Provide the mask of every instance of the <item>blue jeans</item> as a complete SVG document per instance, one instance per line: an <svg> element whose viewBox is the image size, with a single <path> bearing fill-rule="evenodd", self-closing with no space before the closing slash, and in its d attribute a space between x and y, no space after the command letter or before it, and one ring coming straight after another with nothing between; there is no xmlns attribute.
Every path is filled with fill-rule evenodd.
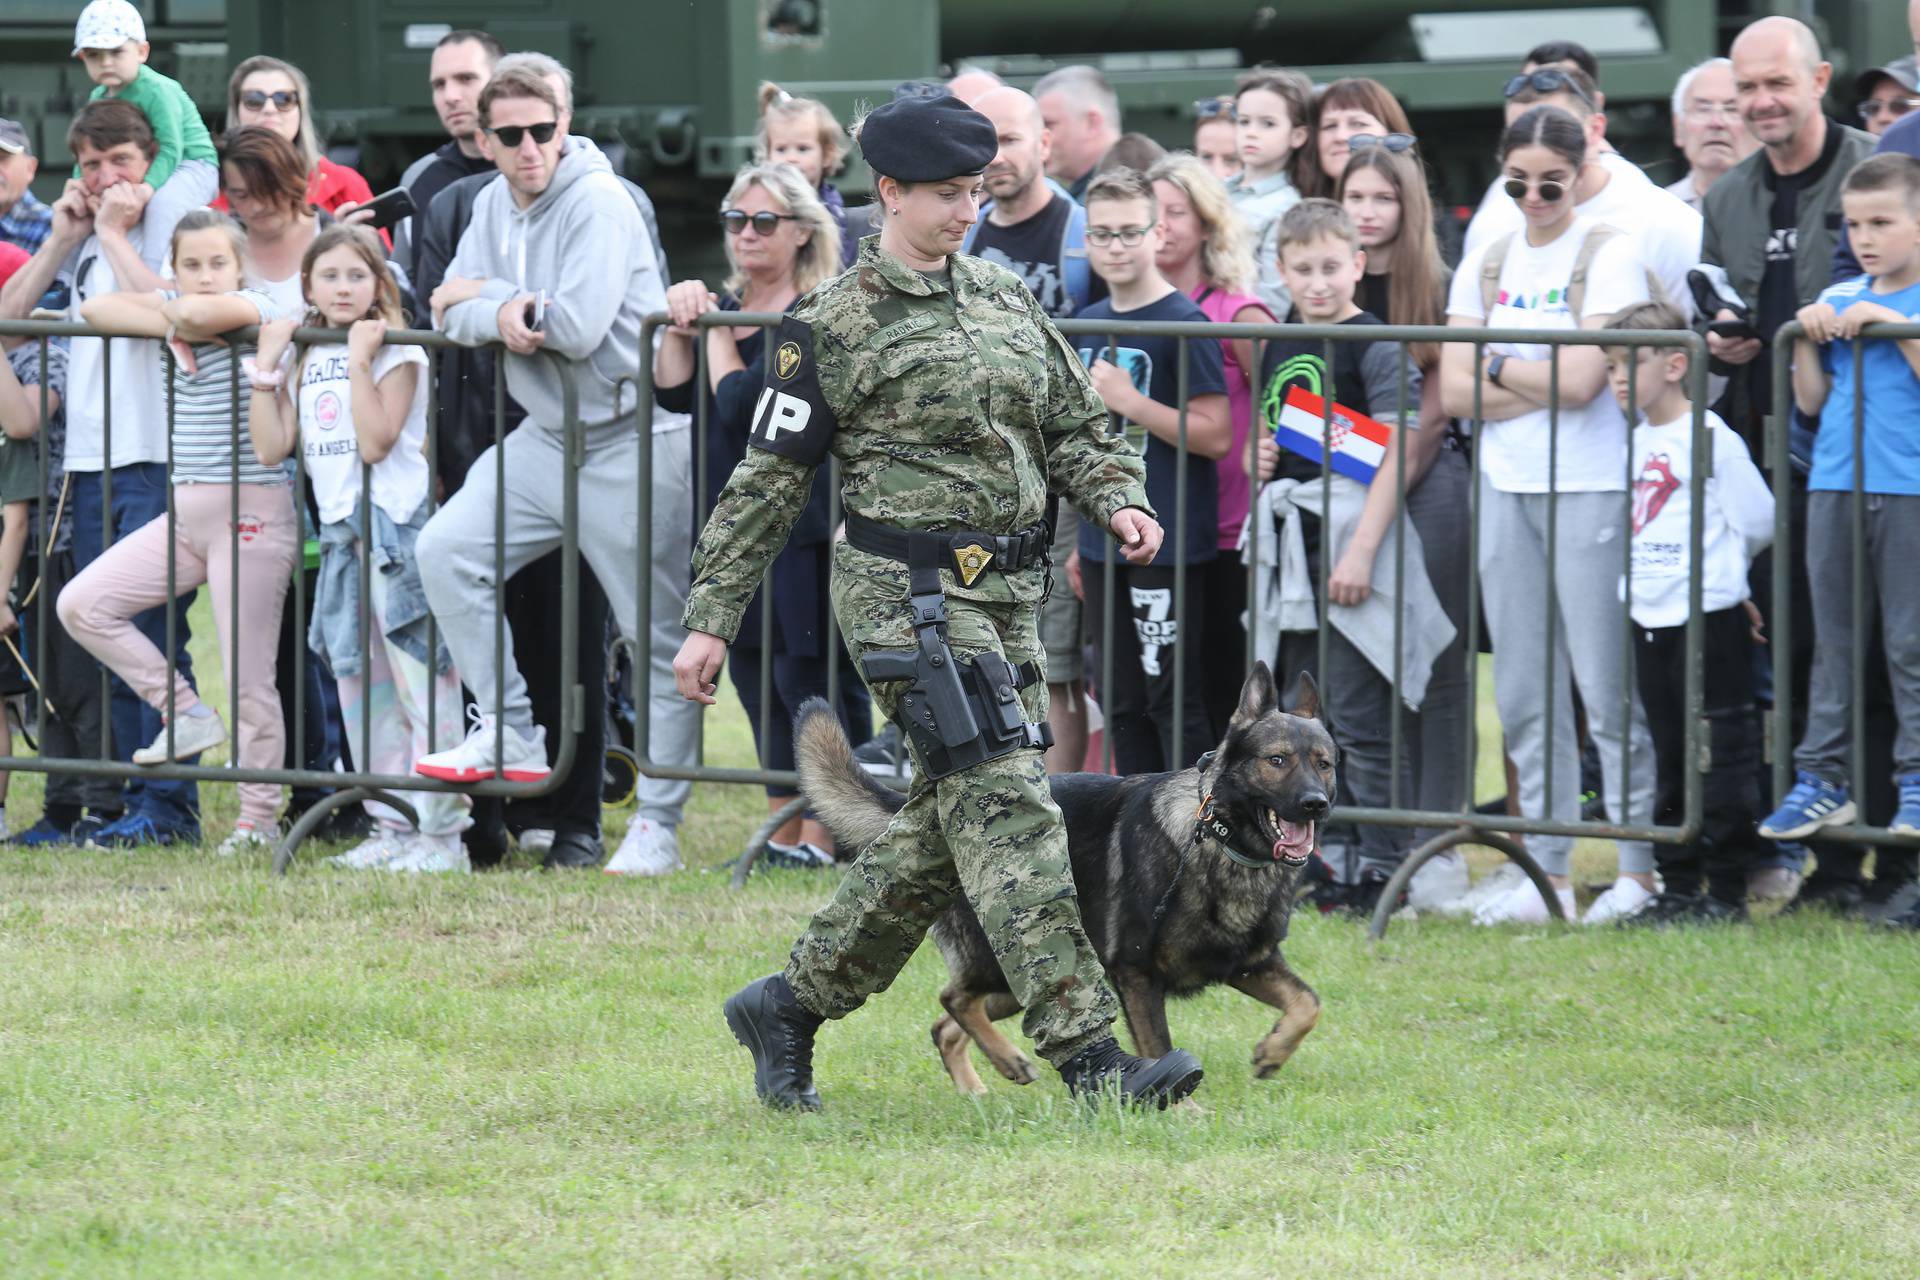
<svg viewBox="0 0 1920 1280"><path fill-rule="evenodd" d="M165 465L139 462L112 469L112 538L116 541L166 513L169 488ZM197 786L192 782L135 777L126 784L127 812L145 812L158 825L170 827L198 824ZM72 473L73 553L76 572L100 557L108 543L103 530L105 488L101 472ZM163 726L162 718L116 676L111 676L109 716L116 760L130 762L132 752L155 740ZM187 614L195 593L189 591L174 601L179 671L192 682ZM135 615L132 623L157 646L165 650L167 625L165 609L157 607Z"/></svg>

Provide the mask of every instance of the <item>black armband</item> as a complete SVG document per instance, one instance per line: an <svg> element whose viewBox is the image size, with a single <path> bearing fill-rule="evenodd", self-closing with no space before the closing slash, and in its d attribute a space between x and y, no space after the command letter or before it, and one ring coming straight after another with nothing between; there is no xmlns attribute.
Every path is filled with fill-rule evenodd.
<svg viewBox="0 0 1920 1280"><path fill-rule="evenodd" d="M825 461L838 422L821 391L810 324L790 316L785 319L774 338L766 358L766 382L755 409L749 439L750 445L811 466Z"/></svg>

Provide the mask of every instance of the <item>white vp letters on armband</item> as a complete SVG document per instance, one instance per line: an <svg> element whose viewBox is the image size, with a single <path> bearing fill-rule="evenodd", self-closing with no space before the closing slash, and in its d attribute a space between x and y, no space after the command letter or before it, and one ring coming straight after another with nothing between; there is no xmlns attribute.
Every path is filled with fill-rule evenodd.
<svg viewBox="0 0 1920 1280"><path fill-rule="evenodd" d="M812 408L806 401L794 395L767 386L762 392L754 412L755 431L770 447L777 444L783 431L803 435L812 415Z"/></svg>
<svg viewBox="0 0 1920 1280"><path fill-rule="evenodd" d="M766 382L754 408L749 445L815 467L825 460L837 427L836 417L824 398L812 356L812 337L810 327L790 316L783 323L769 354Z"/></svg>

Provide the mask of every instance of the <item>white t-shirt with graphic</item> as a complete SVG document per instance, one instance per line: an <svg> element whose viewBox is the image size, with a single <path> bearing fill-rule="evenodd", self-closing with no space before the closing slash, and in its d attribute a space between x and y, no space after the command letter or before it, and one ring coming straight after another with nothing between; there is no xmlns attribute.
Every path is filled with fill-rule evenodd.
<svg viewBox="0 0 1920 1280"><path fill-rule="evenodd" d="M64 404L67 427L64 464L68 472L99 473L105 469L107 434L110 425L112 466L166 462L169 433L160 341L148 338L100 338L76 336L70 341L68 389ZM80 311L84 302L122 289L98 237L90 236L64 264L59 277L71 285L69 321L85 323ZM168 247L163 239L155 252L149 250L144 222L126 233L129 242L149 266L159 272Z"/></svg>
<svg viewBox="0 0 1920 1280"><path fill-rule="evenodd" d="M1459 316L1490 328L1578 329L1580 318L1572 314L1565 294L1581 247L1596 221L1580 217L1552 242L1541 247L1529 244L1523 231L1514 235L1502 266L1495 303L1489 315L1482 304L1481 266L1492 243L1468 254L1453 277L1447 308L1449 316ZM1558 414L1557 488L1563 492L1621 491L1624 487L1628 434L1624 413L1605 386L1586 404L1562 402ZM1550 410L1541 408L1505 420L1483 422L1476 446L1481 469L1495 490L1534 494L1549 491ZM1583 303L1588 315L1609 315L1648 299L1646 272L1631 236L1616 235L1601 246L1589 266ZM1487 351L1527 360L1547 360L1552 349L1544 344L1489 343Z"/></svg>
<svg viewBox="0 0 1920 1280"><path fill-rule="evenodd" d="M321 344L306 349L298 377L297 404L303 465L312 483L322 522L330 524L352 517L361 494L362 464L353 423L348 349L345 344ZM424 455L428 373L425 352L412 345L383 345L372 361L372 378L377 387L389 372L406 363L420 368L402 433L385 458L371 467L372 499L396 524L407 524L428 496L429 469Z"/></svg>
<svg viewBox="0 0 1920 1280"><path fill-rule="evenodd" d="M1690 412L1667 424L1642 423L1633 433L1633 467L1631 617L1640 627L1657 628L1683 626L1688 616L1689 556L1693 466L1692 417ZM1772 542L1775 508L1771 489L1753 462L1744 441L1710 410L1704 418L1710 441L1711 471L1703 487L1702 606L1707 613L1732 608L1748 598L1750 560Z"/></svg>

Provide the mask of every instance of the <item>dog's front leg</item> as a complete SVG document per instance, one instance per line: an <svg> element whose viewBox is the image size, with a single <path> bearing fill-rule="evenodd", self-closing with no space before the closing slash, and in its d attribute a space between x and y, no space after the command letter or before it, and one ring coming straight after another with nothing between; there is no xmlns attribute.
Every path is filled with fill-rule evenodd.
<svg viewBox="0 0 1920 1280"><path fill-rule="evenodd" d="M1145 1058L1158 1058L1169 1052L1172 1046L1165 1015L1165 994L1163 985L1146 970L1130 967L1116 967L1109 975L1114 982L1137 1054Z"/></svg>
<svg viewBox="0 0 1920 1280"><path fill-rule="evenodd" d="M1282 1011L1282 1015L1269 1034L1257 1043L1252 1059L1256 1078L1269 1078L1281 1069L1305 1037L1316 1026L1320 1012L1320 1001L1316 993L1289 969L1277 951L1264 965L1230 979L1230 984L1242 992Z"/></svg>

